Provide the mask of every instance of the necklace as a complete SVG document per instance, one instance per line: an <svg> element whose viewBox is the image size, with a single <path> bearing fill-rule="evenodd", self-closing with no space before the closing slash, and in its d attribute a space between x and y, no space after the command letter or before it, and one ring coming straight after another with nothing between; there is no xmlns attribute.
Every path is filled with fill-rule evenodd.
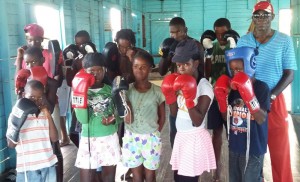
<svg viewBox="0 0 300 182"><path fill-rule="evenodd" d="M256 46L257 51L261 45L267 42L268 39L269 41L269 38L273 36L273 31L271 30L262 41L258 42L260 41L257 41L257 38L254 34L253 32L253 34Z"/></svg>

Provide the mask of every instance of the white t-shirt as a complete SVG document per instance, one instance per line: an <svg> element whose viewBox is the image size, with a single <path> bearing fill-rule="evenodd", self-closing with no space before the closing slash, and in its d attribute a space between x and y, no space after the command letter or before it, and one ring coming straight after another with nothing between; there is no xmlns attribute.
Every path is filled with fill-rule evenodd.
<svg viewBox="0 0 300 182"><path fill-rule="evenodd" d="M186 106L185 100L181 92L179 92L179 94L177 97L178 111L176 121L176 125L177 131L187 131L196 129L198 127L194 127ZM202 78L199 83L197 87L197 94L195 100L198 100L199 97L205 95L206 95L211 99L210 106L212 102L214 97L213 89L210 83L204 78ZM207 118L207 114L206 114L202 123L199 127L204 128Z"/></svg>

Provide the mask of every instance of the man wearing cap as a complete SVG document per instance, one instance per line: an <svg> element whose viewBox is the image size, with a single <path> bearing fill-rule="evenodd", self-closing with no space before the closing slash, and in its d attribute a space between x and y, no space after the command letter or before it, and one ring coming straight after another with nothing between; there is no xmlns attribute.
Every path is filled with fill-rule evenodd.
<svg viewBox="0 0 300 182"><path fill-rule="evenodd" d="M214 96L211 84L198 71L199 60L203 59L200 54L196 41L192 39L187 39L179 42L175 50L175 53L172 60L176 65L177 69L177 73L173 73L165 76L161 86L162 91L170 108L170 112L172 116L176 116L176 124L177 132L175 137L173 149L170 163L174 172L174 179L176 182L183 181L196 182L201 174L205 171L209 171L216 168L215 157L211 137L209 133L205 128L206 119L206 115Z"/></svg>
<svg viewBox="0 0 300 182"><path fill-rule="evenodd" d="M256 57L257 65L255 76L258 79L267 83L270 89L271 108L268 117L268 144L270 152L272 168L273 181L276 182L282 181L287 182L293 181L292 176L290 162L290 150L288 132L288 116L284 96L282 92L293 80L294 74L294 70L297 70L296 62L292 39L288 36L271 28L271 23L275 16L273 7L271 3L264 1L258 3L254 6L252 18L255 27L253 32L251 32L241 38L238 43L237 47L248 46L258 49L258 56Z"/></svg>

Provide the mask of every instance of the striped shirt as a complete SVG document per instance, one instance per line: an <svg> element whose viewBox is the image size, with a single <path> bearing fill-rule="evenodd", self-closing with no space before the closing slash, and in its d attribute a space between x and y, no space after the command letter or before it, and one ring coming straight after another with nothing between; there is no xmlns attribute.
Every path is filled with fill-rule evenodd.
<svg viewBox="0 0 300 182"><path fill-rule="evenodd" d="M57 162L57 158L53 153L53 151L50 140L49 131L49 124L47 119L45 115L41 112L36 119L35 115L29 114L25 122L20 131L19 138L19 142L16 147L17 157L17 172L32 171L52 166Z"/></svg>
<svg viewBox="0 0 300 182"><path fill-rule="evenodd" d="M256 58L257 65L255 75L256 78L268 84L269 88L272 90L277 84L281 78L285 69L297 70L297 67L295 57L294 49L292 39L287 35L277 31L276 30L274 34L268 42L261 44L254 38L253 33L249 33L241 38L238 42L237 46L240 47L245 46L254 47L258 47L259 54Z"/></svg>

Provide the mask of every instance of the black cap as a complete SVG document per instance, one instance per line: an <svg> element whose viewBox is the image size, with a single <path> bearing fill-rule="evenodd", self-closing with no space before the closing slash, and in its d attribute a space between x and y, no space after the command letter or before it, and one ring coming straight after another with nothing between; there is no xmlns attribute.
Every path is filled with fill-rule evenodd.
<svg viewBox="0 0 300 182"><path fill-rule="evenodd" d="M188 39L180 41L176 47L174 57L173 55L172 62L184 63L187 62L192 59L193 60L198 60L200 57L200 53L199 48L196 42L196 40L192 39Z"/></svg>

